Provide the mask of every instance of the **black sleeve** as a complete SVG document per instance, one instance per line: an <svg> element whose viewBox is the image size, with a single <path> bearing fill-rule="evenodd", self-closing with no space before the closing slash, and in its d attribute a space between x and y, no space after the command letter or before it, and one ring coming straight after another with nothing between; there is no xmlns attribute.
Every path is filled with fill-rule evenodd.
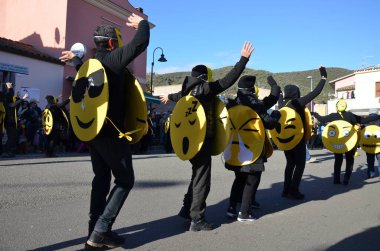
<svg viewBox="0 0 380 251"><path fill-rule="evenodd" d="M380 119L380 115L377 115L369 116L365 118L355 115L355 117L358 123L362 124L366 124L373 121Z"/></svg>
<svg viewBox="0 0 380 251"><path fill-rule="evenodd" d="M105 63L110 66L110 68L118 72L122 71L125 67L145 50L149 44L150 32L149 24L146 20L142 20L139 24L137 32L131 42L125 45L110 52L109 61Z"/></svg>
<svg viewBox="0 0 380 251"><path fill-rule="evenodd" d="M75 56L72 60L72 62L76 70L79 71L80 68L83 64L83 62L79 57Z"/></svg>
<svg viewBox="0 0 380 251"><path fill-rule="evenodd" d="M312 114L317 120L321 122L326 123L336 120L336 116L335 115L337 114L333 113L326 116L322 116L317 113L313 112L313 114Z"/></svg>
<svg viewBox="0 0 380 251"><path fill-rule="evenodd" d="M179 92L170 94L168 95L168 99L174 102L177 102L182 98L182 94L180 90Z"/></svg>
<svg viewBox="0 0 380 251"><path fill-rule="evenodd" d="M304 107L320 94L322 91L326 81L326 79L321 79L319 83L318 84L315 89L306 95L298 99L299 104L303 107Z"/></svg>
<svg viewBox="0 0 380 251"><path fill-rule="evenodd" d="M226 76L214 82L204 84L204 91L206 95L209 94L216 95L222 92L230 87L235 83L242 73L244 71L245 67L249 60L248 58L242 56L240 59Z"/></svg>
<svg viewBox="0 0 380 251"><path fill-rule="evenodd" d="M270 95L264 98L263 101L264 104L267 110L269 109L276 104L279 99L280 95L280 92L281 88L277 85L275 85L271 87L271 91Z"/></svg>
<svg viewBox="0 0 380 251"><path fill-rule="evenodd" d="M57 107L62 108L60 107L65 107L70 101L70 99L68 99L62 102L57 104Z"/></svg>

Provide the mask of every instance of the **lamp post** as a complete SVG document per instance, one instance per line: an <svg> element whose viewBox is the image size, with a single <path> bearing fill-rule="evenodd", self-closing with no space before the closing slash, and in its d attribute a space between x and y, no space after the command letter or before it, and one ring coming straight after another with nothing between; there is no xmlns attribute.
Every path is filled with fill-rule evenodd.
<svg viewBox="0 0 380 251"><path fill-rule="evenodd" d="M310 79L310 85L311 89L309 90L313 91L313 77L312 76L308 76L307 79ZM311 112L313 112L313 101L311 101L310 108L311 108Z"/></svg>
<svg viewBox="0 0 380 251"><path fill-rule="evenodd" d="M161 55L159 59L157 61L161 62L165 62L167 61L163 53L163 49L160 47L156 47L153 52L153 57L151 65L151 76L150 91L153 96L153 76L154 60L154 55L156 50L159 49L161 50Z"/></svg>

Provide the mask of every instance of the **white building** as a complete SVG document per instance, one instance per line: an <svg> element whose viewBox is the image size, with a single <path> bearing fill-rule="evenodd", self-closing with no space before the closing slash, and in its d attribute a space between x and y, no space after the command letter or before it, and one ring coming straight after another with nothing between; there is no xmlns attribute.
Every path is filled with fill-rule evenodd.
<svg viewBox="0 0 380 251"><path fill-rule="evenodd" d="M370 67L368 68L354 71L354 73L342 77L328 82L335 91L335 98L328 101L327 113L329 114L337 111L335 106L337 101L342 98L346 100L347 104L347 109L357 115L368 115L370 109L376 109L380 112L380 67Z"/></svg>

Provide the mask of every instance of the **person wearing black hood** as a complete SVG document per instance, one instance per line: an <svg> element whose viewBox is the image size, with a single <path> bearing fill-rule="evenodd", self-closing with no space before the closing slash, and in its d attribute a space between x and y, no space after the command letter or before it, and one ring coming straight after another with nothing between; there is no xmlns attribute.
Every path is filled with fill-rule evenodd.
<svg viewBox="0 0 380 251"><path fill-rule="evenodd" d="M371 116L364 118L357 115L349 111L346 111L347 105L346 100L339 100L336 104L336 108L337 112L324 116L322 116L315 112L312 112L312 114L319 122L327 123L338 120L342 120L346 121L352 125L366 124L376 120L380 119L380 115L375 114ZM354 156L357 149L355 145L350 151L344 153L346 160L346 168L343 181L343 185L348 185L353 169L354 161ZM341 168L343 161L343 153L334 153L334 159L335 157L334 165L334 169L333 184L341 184L341 180L340 178L341 172Z"/></svg>
<svg viewBox="0 0 380 251"><path fill-rule="evenodd" d="M254 221L253 213L251 209L252 203L261 179L261 173L265 170L264 163L267 161L266 154L265 144L261 154L255 162L241 166L229 165L226 161L225 166L227 169L235 172L235 179L231 187L230 202L226 215L232 218L238 216L238 221L243 222L250 221ZM258 89L256 85L255 86L256 76L242 76L238 83L238 89L237 96L233 101L228 102L227 107L229 109L237 105L248 106L258 114L264 125L264 129L273 129L278 126L278 121L281 115L279 111L275 110L269 115L266 111L276 104L280 96L281 89L274 80L272 76L267 77L267 81L271 88L270 94L262 100L258 100ZM241 202L239 214L237 215L236 207L238 202ZM246 115L241 113L240 117ZM244 118L242 120L244 121L248 118Z"/></svg>
<svg viewBox="0 0 380 251"><path fill-rule="evenodd" d="M145 51L149 43L150 35L150 31L149 22L136 14L132 13L128 18L126 25L137 31L132 39L129 43L119 47L117 32L114 26L107 24L98 25L94 33L94 41L96 45L96 52L94 58L100 61L105 70L108 80L108 88L109 92L107 116L112 123L105 123L98 134L89 143L92 166L95 175L92 184L90 210L89 233L85 248L113 248L122 245L125 239L111 229L129 193L134 185L135 179L132 161L132 153L130 143L124 138L119 138L119 130L125 131L124 121L126 110L125 106L122 105L126 99L125 92L125 75L126 67L143 52ZM78 70L82 62L79 58L69 51L63 51L60 59L65 62L73 61L76 68ZM110 187L112 175L114 176L114 186L110 193Z"/></svg>
<svg viewBox="0 0 380 251"><path fill-rule="evenodd" d="M241 53L241 57L239 61L225 77L216 81L208 82L208 68L204 65L197 65L192 69L191 76L187 76L184 81L180 92L174 94L164 95L160 96L161 102L165 103L169 100L176 102L182 97L190 93L200 101L205 110L207 127L205 139L200 150L190 161L192 165L192 177L187 192L184 197L183 206L178 215L187 219L191 219L190 231L212 230L214 226L205 220L206 200L210 190L211 176L211 153L213 133L213 117L214 98L220 93L232 86L237 80L245 68L254 49L251 43L245 41Z"/></svg>
<svg viewBox="0 0 380 251"><path fill-rule="evenodd" d="M304 194L300 193L299 188L306 162L306 142L303 137L301 140L293 149L284 151L285 156L287 161L285 170L284 175L284 185L283 189L282 196L290 199L303 200L304 198ZM327 74L325 67L321 66L319 69L321 77L321 79L315 89L306 95L301 97L299 88L295 85L286 85L284 88L284 99L279 101L279 107L285 106L293 109L300 115L303 125L306 125L305 118L305 106L309 103L321 93L324 86L326 82Z"/></svg>

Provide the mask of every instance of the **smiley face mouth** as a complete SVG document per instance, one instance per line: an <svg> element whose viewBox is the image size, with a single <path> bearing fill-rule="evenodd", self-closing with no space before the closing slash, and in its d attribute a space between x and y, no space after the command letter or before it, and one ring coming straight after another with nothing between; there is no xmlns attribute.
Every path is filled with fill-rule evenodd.
<svg viewBox="0 0 380 251"><path fill-rule="evenodd" d="M79 116L75 116L77 122L80 127L84 129L88 129L93 123L95 119L94 118L90 121L86 123L81 121L78 117Z"/></svg>
<svg viewBox="0 0 380 251"><path fill-rule="evenodd" d="M239 141L232 141L231 144L234 145L235 144L236 145L240 145ZM251 149L250 148L248 145L244 144L244 145L247 149Z"/></svg>
<svg viewBox="0 0 380 251"><path fill-rule="evenodd" d="M362 147L369 148L375 148L380 146L380 144L378 143L374 144L363 144Z"/></svg>
<svg viewBox="0 0 380 251"><path fill-rule="evenodd" d="M276 137L279 142L283 144L285 144L291 142L294 138L295 136L294 135L288 138L284 139L277 137Z"/></svg>
<svg viewBox="0 0 380 251"><path fill-rule="evenodd" d="M189 141L188 137L184 137L182 143L182 151L184 155L186 155L189 149Z"/></svg>
<svg viewBox="0 0 380 251"><path fill-rule="evenodd" d="M336 149L339 150L343 149L345 146L344 144L332 144L331 142L331 146Z"/></svg>

